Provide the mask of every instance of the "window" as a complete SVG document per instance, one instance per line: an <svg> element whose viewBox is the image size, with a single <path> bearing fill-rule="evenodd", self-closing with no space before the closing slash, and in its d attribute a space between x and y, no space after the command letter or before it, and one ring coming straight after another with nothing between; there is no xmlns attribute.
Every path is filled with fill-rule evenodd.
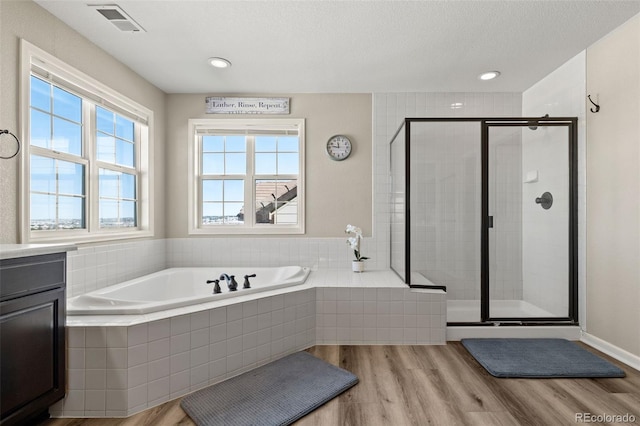
<svg viewBox="0 0 640 426"><path fill-rule="evenodd" d="M190 149L190 233L292 234L304 233L304 119L259 119L235 120L195 119L189 121L190 132L193 136L193 143Z"/></svg>
<svg viewBox="0 0 640 426"><path fill-rule="evenodd" d="M152 112L136 104L77 71L29 43L22 41L23 129L24 148L22 181L22 242L52 241L92 241L152 235L152 216L150 206L150 156L149 125L152 120Z"/></svg>

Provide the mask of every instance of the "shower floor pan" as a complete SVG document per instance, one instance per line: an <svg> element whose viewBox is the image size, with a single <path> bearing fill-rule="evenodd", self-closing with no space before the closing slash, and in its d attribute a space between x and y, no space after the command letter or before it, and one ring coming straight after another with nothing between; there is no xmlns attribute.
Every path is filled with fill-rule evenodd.
<svg viewBox="0 0 640 426"><path fill-rule="evenodd" d="M492 300L490 303L491 317L509 318L553 317L557 316L528 302L520 300ZM480 322L480 300L447 300L447 317L446 319L448 323L457 322Z"/></svg>

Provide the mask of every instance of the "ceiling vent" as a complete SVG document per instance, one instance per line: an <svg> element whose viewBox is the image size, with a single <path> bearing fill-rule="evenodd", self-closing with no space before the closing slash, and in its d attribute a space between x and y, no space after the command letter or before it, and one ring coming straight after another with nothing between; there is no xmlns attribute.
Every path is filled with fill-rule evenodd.
<svg viewBox="0 0 640 426"><path fill-rule="evenodd" d="M113 4L107 5L87 5L90 7L95 8L98 12L119 29L125 32L146 32L142 27L121 8L117 5Z"/></svg>

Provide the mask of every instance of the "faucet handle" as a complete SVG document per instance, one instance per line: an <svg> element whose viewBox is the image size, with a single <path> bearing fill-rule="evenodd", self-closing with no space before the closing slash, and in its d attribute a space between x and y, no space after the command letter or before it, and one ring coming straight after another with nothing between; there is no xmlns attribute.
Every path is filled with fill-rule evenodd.
<svg viewBox="0 0 640 426"><path fill-rule="evenodd" d="M256 277L256 274L253 274L249 275L245 275L244 278L244 282L243 287L244 289L248 289L251 288L250 285L249 278Z"/></svg>
<svg viewBox="0 0 640 426"><path fill-rule="evenodd" d="M215 279L217 280L206 280L207 284L214 283L214 285L213 294L217 294L221 293L221 289L219 285L219 280Z"/></svg>
<svg viewBox="0 0 640 426"><path fill-rule="evenodd" d="M228 283L229 291L236 291L238 285L235 279L235 275L229 275L230 281L229 285Z"/></svg>

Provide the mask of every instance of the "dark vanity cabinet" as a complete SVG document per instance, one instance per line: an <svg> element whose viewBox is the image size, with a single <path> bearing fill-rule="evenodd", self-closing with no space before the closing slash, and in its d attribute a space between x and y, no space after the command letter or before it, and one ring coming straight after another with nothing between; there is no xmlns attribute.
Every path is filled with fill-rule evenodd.
<svg viewBox="0 0 640 426"><path fill-rule="evenodd" d="M66 253L49 254L0 260L0 395L1 425L36 424L40 419L48 418L48 407L65 396L65 299Z"/></svg>

